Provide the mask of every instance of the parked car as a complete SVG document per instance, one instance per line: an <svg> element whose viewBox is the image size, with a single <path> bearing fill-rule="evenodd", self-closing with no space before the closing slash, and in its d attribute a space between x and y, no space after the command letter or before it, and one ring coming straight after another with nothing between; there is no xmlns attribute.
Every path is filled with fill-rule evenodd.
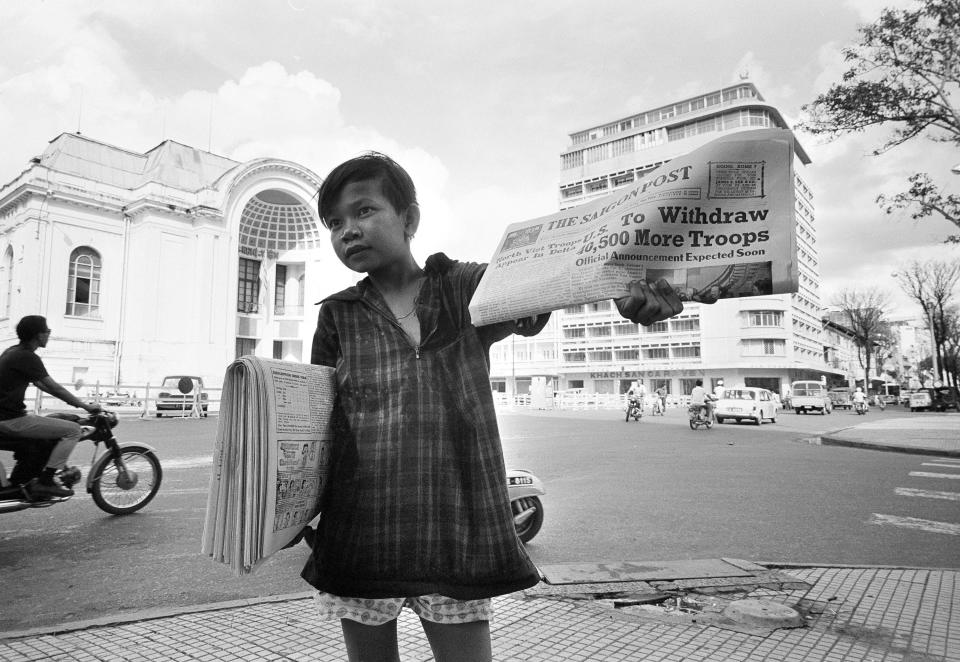
<svg viewBox="0 0 960 662"><path fill-rule="evenodd" d="M208 412L208 395L204 390L202 377L187 375L173 375L164 377L156 402L156 416L161 417L163 413L175 413L181 415L190 415L193 411L195 400L199 398L201 416L206 417Z"/></svg>
<svg viewBox="0 0 960 662"><path fill-rule="evenodd" d="M765 418L775 423L777 418L777 407L772 392L766 389L751 387L737 387L725 389L721 398L716 402L714 412L717 423L722 423L728 419L735 419L738 423L742 420L750 420L759 426Z"/></svg>
<svg viewBox="0 0 960 662"><path fill-rule="evenodd" d="M930 408L932 401L930 393L928 389L919 389L910 393L908 405L911 412L924 411Z"/></svg>
<svg viewBox="0 0 960 662"><path fill-rule="evenodd" d="M960 394L957 387L945 386L928 389L931 398L930 409L934 411L943 412L952 409L956 411L960 411Z"/></svg>

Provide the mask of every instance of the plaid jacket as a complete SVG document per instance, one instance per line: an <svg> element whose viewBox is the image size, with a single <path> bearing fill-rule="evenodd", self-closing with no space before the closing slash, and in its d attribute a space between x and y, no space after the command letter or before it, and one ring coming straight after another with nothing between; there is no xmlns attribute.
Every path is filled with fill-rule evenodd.
<svg viewBox="0 0 960 662"><path fill-rule="evenodd" d="M439 253L426 260L426 275L417 306L422 341L417 348L404 333L380 295L367 279L322 301L311 362L336 367L338 399L334 414L335 437L331 458L331 481L323 504L316 545L301 576L318 589L344 597L400 597L438 593L463 600L494 596L529 587L538 582L538 573L516 536L508 499L504 464L489 380L489 346L515 332L533 336L545 326L548 314L527 329L508 323L474 328L466 308L486 265L456 262Z"/></svg>

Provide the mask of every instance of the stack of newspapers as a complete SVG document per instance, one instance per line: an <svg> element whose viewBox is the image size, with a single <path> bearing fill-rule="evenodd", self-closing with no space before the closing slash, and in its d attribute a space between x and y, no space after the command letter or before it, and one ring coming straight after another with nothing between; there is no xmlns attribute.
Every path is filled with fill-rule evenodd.
<svg viewBox="0 0 960 662"><path fill-rule="evenodd" d="M268 557L291 542L309 521L318 514L318 504L328 481L330 447L329 424L335 396L334 368L245 356L231 363L225 374L202 543L202 553L230 566L237 575L250 573Z"/></svg>

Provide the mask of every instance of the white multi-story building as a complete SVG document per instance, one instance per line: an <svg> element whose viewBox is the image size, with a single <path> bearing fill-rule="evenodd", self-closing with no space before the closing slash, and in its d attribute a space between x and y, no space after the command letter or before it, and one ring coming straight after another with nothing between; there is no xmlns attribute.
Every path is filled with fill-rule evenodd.
<svg viewBox="0 0 960 662"><path fill-rule="evenodd" d="M242 163L169 140L142 154L66 132L57 137L15 178L0 189L0 342L15 344L15 323L26 314L43 314L54 332L43 357L50 374L61 383L156 384L167 374L196 374L215 386L221 381L226 365L238 355L251 354L293 360L308 360L315 319L314 301L333 290L327 268L340 269L330 252L314 250L321 236L315 207L311 203L321 180L306 167L279 159L257 159Z"/></svg>
<svg viewBox="0 0 960 662"><path fill-rule="evenodd" d="M578 388L590 393L623 393L634 379L642 381L650 390L665 385L673 395L689 394L697 378L703 378L705 386L744 384L786 393L792 380L817 379L846 383L846 370L831 359L824 342L819 289L820 279L811 189L796 175L796 223L798 244L799 290L796 294L723 299L710 306L688 302L680 316L644 328L623 319L610 301L578 306L556 313L552 334L544 338L507 340L494 347L491 355L494 389L524 393L525 380L545 375L557 390ZM571 133L571 145L562 153L559 192L560 209L571 207L631 185L672 158L689 152L726 133L762 128L789 128L779 111L764 100L753 83L746 81ZM796 160L805 165L811 161L797 142ZM547 358L547 347L557 354L555 361Z"/></svg>

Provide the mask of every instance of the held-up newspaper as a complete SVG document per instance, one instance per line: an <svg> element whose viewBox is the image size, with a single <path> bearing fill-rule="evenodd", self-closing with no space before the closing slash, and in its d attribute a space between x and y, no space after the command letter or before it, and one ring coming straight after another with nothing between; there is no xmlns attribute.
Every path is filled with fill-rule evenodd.
<svg viewBox="0 0 960 662"><path fill-rule="evenodd" d="M683 300L711 302L721 298L795 292L798 287L797 244L794 203L793 136L789 130L757 128L719 138L682 157L675 158L630 185L607 196L561 212L508 227L470 303L470 315L475 326L518 319L578 304L626 296L635 280L653 282L665 277Z"/></svg>
<svg viewBox="0 0 960 662"><path fill-rule="evenodd" d="M328 481L330 440L329 425L335 397L334 368L245 356L231 363L225 375L202 543L202 553L230 566L237 575L252 572L262 561L292 541L305 525L318 514L317 505Z"/></svg>

